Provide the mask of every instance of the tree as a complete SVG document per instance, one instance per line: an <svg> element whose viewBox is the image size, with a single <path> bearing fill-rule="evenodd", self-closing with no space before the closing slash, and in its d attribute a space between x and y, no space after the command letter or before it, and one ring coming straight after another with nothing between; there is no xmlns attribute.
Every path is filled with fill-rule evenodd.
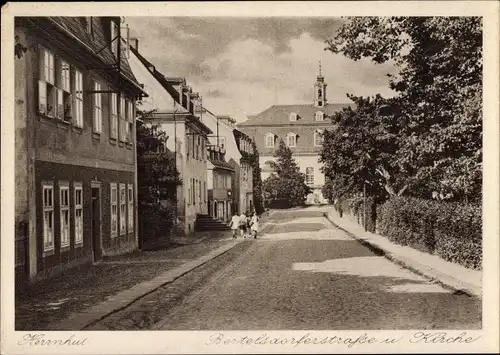
<svg viewBox="0 0 500 355"><path fill-rule="evenodd" d="M253 172L252 176L253 184L253 192L254 206L256 213L260 215L260 214L264 212L263 200L262 199L263 195L262 186L261 170L259 160L259 153L256 145L254 140L252 140L253 153L252 160L252 164Z"/></svg>
<svg viewBox="0 0 500 355"><path fill-rule="evenodd" d="M292 207L304 204L307 195L312 191L305 183L305 174L301 173L299 168L293 158L291 150L280 140L279 146L274 155L277 161L270 164L275 170L276 174L273 174L264 181L263 187L266 200L279 200L287 207Z"/></svg>
<svg viewBox="0 0 500 355"><path fill-rule="evenodd" d="M136 130L137 152L138 192L138 211L141 239L142 243L154 242L165 236L171 231L175 224L176 208L176 190L178 185L182 184L179 173L176 168L174 155L165 148L165 143L168 138L165 132L160 129L158 125L147 124L147 118L151 117L154 111L142 111L138 109L136 114L141 119L137 121Z"/></svg>
<svg viewBox="0 0 500 355"><path fill-rule="evenodd" d="M480 199L482 160L482 116L481 112L482 74L482 25L480 17L393 17L389 18L367 17L357 17L348 19L334 37L326 42L329 50L355 60L366 57L377 63L392 62L398 70L397 74L390 76L389 86L398 94L392 99L384 99L379 96L372 98L351 98L359 107L353 110L346 110L332 118L340 127L340 134L347 133L352 142L344 142L330 134L325 135L325 148L322 158L327 166L325 173L331 178L331 184L335 184L346 190L356 187L359 192L361 180L366 179L381 197L400 194L406 194L428 198L446 198L455 200ZM362 131L357 134L348 128L346 124L352 124ZM355 164L350 167L341 159L346 159ZM377 149L366 152L374 142ZM354 152L340 150L334 153L334 149L354 149ZM370 142L364 144L361 138Z"/></svg>
<svg viewBox="0 0 500 355"><path fill-rule="evenodd" d="M153 125L144 122L144 118L151 116L153 112L145 112L138 110L138 115L143 118L136 126L138 165L138 183L142 199L142 201L154 201L167 200L174 201L176 197L176 187L181 184L180 175L175 166L175 158L172 152L168 151L165 147L166 141L168 138L165 132L160 129L158 125Z"/></svg>

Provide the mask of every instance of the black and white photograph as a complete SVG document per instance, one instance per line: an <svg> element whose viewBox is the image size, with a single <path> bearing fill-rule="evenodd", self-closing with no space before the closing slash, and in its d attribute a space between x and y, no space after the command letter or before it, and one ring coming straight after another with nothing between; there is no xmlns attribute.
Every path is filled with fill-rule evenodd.
<svg viewBox="0 0 500 355"><path fill-rule="evenodd" d="M498 139L498 2L421 1L405 8L404 2L312 2L128 3L54 3L8 4L2 11L2 341L8 354L55 353L159 353L498 352Z"/></svg>

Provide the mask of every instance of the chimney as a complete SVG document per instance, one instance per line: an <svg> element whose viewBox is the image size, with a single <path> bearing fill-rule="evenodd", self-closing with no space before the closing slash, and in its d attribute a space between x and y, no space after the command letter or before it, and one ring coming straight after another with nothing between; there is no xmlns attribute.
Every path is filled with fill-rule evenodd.
<svg viewBox="0 0 500 355"><path fill-rule="evenodd" d="M136 51L139 51L139 42L138 38L131 38L131 43L133 47Z"/></svg>

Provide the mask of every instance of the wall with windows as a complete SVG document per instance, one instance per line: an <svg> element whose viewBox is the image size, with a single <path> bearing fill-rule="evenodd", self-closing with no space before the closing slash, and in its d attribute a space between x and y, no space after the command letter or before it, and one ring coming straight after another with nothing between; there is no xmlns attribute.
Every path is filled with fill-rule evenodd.
<svg viewBox="0 0 500 355"><path fill-rule="evenodd" d="M136 248L135 217L135 113L133 97L106 93L93 94L89 91L112 89L112 84L109 80L93 71L85 70L88 65L69 48L63 48L26 29L16 28L16 34L21 35L25 46L30 48L22 58L16 59L16 154L20 164L16 164L16 216L19 222L28 222L27 241L23 239L16 247L16 258L29 260L29 278L43 277L73 265L92 260L94 250L91 231L91 184L94 180L101 184L100 206L101 224L99 253L103 255L125 252ZM111 236L111 183L124 184L127 193L117 196L118 206L117 216L119 222L125 217L126 228L119 231L117 236ZM16 239L21 240L21 233L16 233ZM125 208L121 207L121 201L125 201Z"/></svg>
<svg viewBox="0 0 500 355"><path fill-rule="evenodd" d="M241 126L241 130L256 141L256 144L259 150L259 155L272 155L279 146L280 138L294 152L300 153L307 152L305 153L321 152L321 133L326 129L332 129L330 123L321 121L316 124L299 125L267 126L259 127L245 126Z"/></svg>
<svg viewBox="0 0 500 355"><path fill-rule="evenodd" d="M91 225L92 214L91 207L92 196L91 182L100 182L100 211L101 215L100 242L100 252L104 255L112 255L132 250L136 247L135 238L135 215L134 172L128 172L86 167L80 167L76 169L70 165L38 161L36 165L36 203L39 207L37 211L38 270L44 272L73 263L85 262L92 259L93 244Z"/></svg>
<svg viewBox="0 0 500 355"><path fill-rule="evenodd" d="M40 41L37 45L38 51L32 57L33 79L37 89L35 106L37 112L36 139L35 143L38 148L36 158L40 160L100 167L133 171L135 157L134 140L135 111L134 98L124 95L120 97L114 93L93 93L93 91L116 90L113 84L95 72L84 69L81 63L72 55L59 50L48 42Z"/></svg>

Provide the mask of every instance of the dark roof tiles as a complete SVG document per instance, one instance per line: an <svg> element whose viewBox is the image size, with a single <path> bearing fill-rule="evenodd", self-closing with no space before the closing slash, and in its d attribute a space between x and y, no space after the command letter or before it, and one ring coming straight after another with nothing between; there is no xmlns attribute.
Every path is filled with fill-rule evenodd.
<svg viewBox="0 0 500 355"><path fill-rule="evenodd" d="M334 104L328 104L324 107L318 107L311 104L279 105L274 105L256 115L248 116L248 120L238 124L238 126L260 125L267 124L300 124L306 122L315 122L315 113L321 111L325 113L325 115L332 115L335 111L339 111L346 107L354 107L354 103L336 103ZM297 121L290 121L290 113L297 113Z"/></svg>

